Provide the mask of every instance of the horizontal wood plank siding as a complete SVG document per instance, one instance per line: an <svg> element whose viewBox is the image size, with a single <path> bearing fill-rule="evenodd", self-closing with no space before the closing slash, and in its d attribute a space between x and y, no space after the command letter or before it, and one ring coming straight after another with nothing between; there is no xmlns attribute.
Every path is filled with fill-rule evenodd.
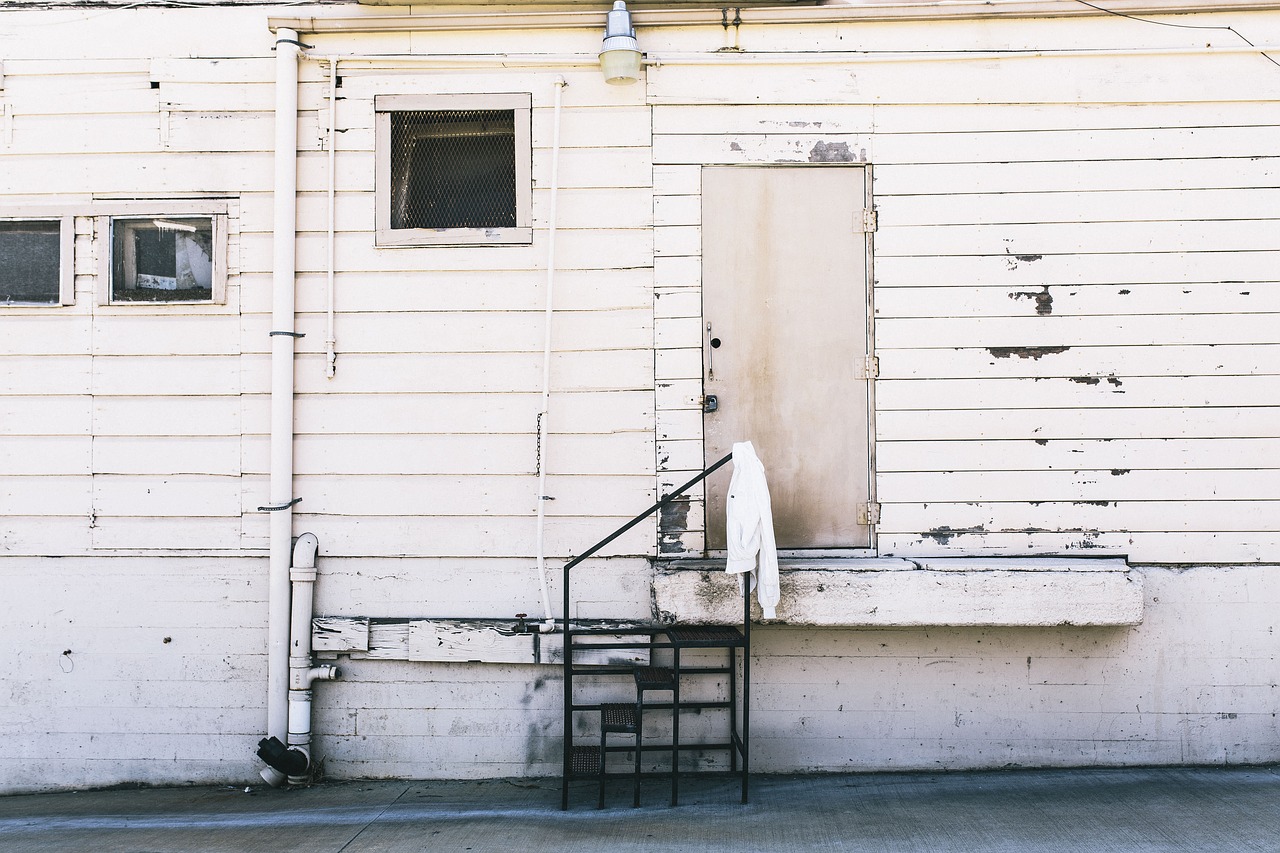
<svg viewBox="0 0 1280 853"><path fill-rule="evenodd" d="M774 64L665 65L649 72L654 109L655 220L676 257L654 259L659 297L674 296L681 308L658 318L659 378L672 387L701 377L697 266L698 246L698 168L716 164L871 163L879 227L875 235L874 328L880 370L875 392L881 554L1117 553L1136 561L1272 560L1280 497L1270 486L1280 466L1273 444L1280 435L1280 309L1277 144L1280 128L1268 108L1276 81L1250 80L1243 98L1203 84L1259 58L1131 56L1125 57L859 62L789 68ZM658 438L660 453L701 435L694 399L659 393L659 422L677 426ZM683 548L700 548L696 506ZM870 42L895 30L871 27ZM663 482L681 479L676 465Z"/></svg>

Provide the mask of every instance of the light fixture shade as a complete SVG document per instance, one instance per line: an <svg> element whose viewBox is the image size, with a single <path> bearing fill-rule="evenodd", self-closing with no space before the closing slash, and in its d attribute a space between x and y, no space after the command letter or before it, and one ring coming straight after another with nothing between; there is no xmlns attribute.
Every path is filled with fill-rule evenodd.
<svg viewBox="0 0 1280 853"><path fill-rule="evenodd" d="M640 78L641 55L625 0L617 0L608 14L602 51L599 55L600 64L607 83L618 85L634 83Z"/></svg>
<svg viewBox="0 0 1280 853"><path fill-rule="evenodd" d="M607 83L617 85L624 85L637 82L640 76L641 64L641 53L637 50L624 48L603 51L599 56L601 68Z"/></svg>

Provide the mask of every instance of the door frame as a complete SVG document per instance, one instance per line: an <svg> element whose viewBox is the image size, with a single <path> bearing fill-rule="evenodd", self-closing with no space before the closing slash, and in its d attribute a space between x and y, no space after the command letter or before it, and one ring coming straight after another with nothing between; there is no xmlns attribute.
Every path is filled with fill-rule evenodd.
<svg viewBox="0 0 1280 853"><path fill-rule="evenodd" d="M872 164L863 162L810 163L805 162L753 162L749 163L699 163L699 209L703 199L703 169L720 167L783 169L799 168L814 169L841 167L858 167L864 170L864 188L863 209L871 214L871 224L864 231L867 357L870 369L864 385L867 397L867 497L871 515L868 524L868 545L863 547L796 549L779 549L778 556L785 559L815 559L878 555L879 505L877 489L876 383L878 378L878 358L874 332L875 300L874 236L878 226L878 212L874 204L874 172ZM703 271L702 224L699 219L699 337L701 402L705 400L706 356L707 337L703 332L706 321L702 275ZM723 558L726 552L720 549L710 550L705 536L707 503L704 483L701 501L703 512L703 557L711 559ZM705 461L706 434L704 417L699 417L699 435Z"/></svg>

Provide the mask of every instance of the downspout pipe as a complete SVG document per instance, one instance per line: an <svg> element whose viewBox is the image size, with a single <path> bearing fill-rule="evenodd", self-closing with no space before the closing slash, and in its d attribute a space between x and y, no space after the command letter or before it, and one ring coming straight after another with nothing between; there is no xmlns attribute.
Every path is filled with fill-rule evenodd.
<svg viewBox="0 0 1280 853"><path fill-rule="evenodd" d="M296 502L293 493L293 449L295 320L297 149L297 117L300 44L296 30L281 28L276 31L274 192L271 354L270 461L269 506L259 507L270 514L268 601L268 662L267 739L282 743L288 739L289 641L291 614L292 508ZM270 766L262 771L263 778L271 785L283 784L287 775Z"/></svg>

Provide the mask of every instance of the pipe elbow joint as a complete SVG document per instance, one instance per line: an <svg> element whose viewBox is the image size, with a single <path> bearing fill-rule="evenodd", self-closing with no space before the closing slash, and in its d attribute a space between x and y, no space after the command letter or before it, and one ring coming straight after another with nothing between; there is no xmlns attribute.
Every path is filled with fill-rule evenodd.
<svg viewBox="0 0 1280 853"><path fill-rule="evenodd" d="M335 665L325 664L310 668L307 673L309 681L313 682L318 680L329 681L337 680L340 676L340 668Z"/></svg>

